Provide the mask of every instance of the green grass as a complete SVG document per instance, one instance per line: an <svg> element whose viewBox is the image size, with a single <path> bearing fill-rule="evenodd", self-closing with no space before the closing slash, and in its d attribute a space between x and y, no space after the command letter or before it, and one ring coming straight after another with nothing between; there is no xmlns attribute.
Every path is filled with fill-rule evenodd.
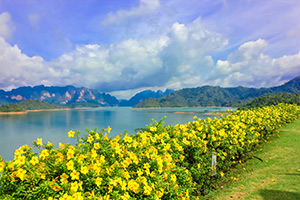
<svg viewBox="0 0 300 200"><path fill-rule="evenodd" d="M224 199L246 199L269 200L300 200L300 118L298 120L281 129L280 132L271 138L270 142L262 145L253 155L263 160L263 162L258 159L254 158L240 165L230 173L225 174L227 179L222 185L218 186L218 189L205 197L205 199L211 199L215 200Z"/></svg>

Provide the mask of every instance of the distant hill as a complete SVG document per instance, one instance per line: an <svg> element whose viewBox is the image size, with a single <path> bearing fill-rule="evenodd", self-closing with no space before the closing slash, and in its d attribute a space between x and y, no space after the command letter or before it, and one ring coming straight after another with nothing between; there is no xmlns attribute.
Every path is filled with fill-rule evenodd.
<svg viewBox="0 0 300 200"><path fill-rule="evenodd" d="M26 110L35 110L52 109L56 109L67 108L65 107L56 105L47 103L48 102L37 100L26 100L22 101L16 104L18 105L25 109Z"/></svg>
<svg viewBox="0 0 300 200"><path fill-rule="evenodd" d="M295 104L300 105L300 93L283 93L279 92L281 93L271 94L265 94L259 97L254 98L253 100L238 108L241 110L246 110L251 108L268 106L275 105L280 104L278 103Z"/></svg>
<svg viewBox="0 0 300 200"><path fill-rule="evenodd" d="M240 87L224 88L216 86L205 86L194 88L187 88L176 91L158 99L150 98L134 106L134 108L160 107L187 107L210 106L237 106L249 101L264 94L272 94L282 92L289 93L293 93L300 92L300 77L298 77L280 86L268 88L262 88L258 89L254 88Z"/></svg>
<svg viewBox="0 0 300 200"><path fill-rule="evenodd" d="M2 90L0 92L0 104L6 104L19 102L28 99L38 100L46 102L50 104L64 105L68 105L72 107L87 105L88 106L92 105L105 106L114 106L118 105L119 101L114 97L108 94L97 92L99 91L86 88L77 88L73 86L67 86L63 87L53 86L49 87L42 85L38 86L32 87L20 87L6 92Z"/></svg>
<svg viewBox="0 0 300 200"><path fill-rule="evenodd" d="M133 106L138 104L147 99L151 97L152 98L159 98L171 93L175 91L173 90L168 89L164 92L163 92L160 90L157 91L157 92L150 90L146 90L138 93L128 100L121 100L119 104L119 106Z"/></svg>
<svg viewBox="0 0 300 200"><path fill-rule="evenodd" d="M36 110L53 109L59 109L66 108L66 107L50 104L46 102L38 100L25 100L15 104L11 104L1 105L0 108L0 112L21 112L29 110Z"/></svg>

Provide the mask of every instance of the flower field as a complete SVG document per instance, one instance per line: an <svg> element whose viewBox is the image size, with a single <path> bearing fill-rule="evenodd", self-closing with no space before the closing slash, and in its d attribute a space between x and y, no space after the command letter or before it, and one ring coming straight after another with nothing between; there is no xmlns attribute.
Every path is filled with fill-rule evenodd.
<svg viewBox="0 0 300 200"><path fill-rule="evenodd" d="M219 119L199 119L194 116L194 121L181 125L165 126L163 121L151 123L145 131L130 135L126 133L114 138L109 138L110 127L101 131L93 130L84 135L72 130L67 134L77 140L76 145L60 144L56 150L50 142L46 143L40 138L32 143L39 149L39 153L34 153L31 146L25 145L16 150L12 161L0 161L0 197L8 199L198 199L206 193L209 187L222 180L222 178L234 165L247 159L248 152L253 151L259 144L267 141L281 127L300 117L300 107L296 105L280 104L275 106L271 106L243 111L236 111ZM212 166L212 154L217 157L216 166Z"/></svg>

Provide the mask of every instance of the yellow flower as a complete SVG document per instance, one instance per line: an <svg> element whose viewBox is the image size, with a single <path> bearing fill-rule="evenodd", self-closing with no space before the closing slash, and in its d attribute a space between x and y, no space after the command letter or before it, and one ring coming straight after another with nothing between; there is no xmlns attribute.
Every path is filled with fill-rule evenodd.
<svg viewBox="0 0 300 200"><path fill-rule="evenodd" d="M68 132L68 137L74 137L75 132L72 128L72 130Z"/></svg>
<svg viewBox="0 0 300 200"><path fill-rule="evenodd" d="M94 140L95 139L91 136L89 136L87 140L88 143L92 143Z"/></svg>
<svg viewBox="0 0 300 200"><path fill-rule="evenodd" d="M99 177L97 177L95 181L96 184L99 188L101 184L103 179Z"/></svg>
<svg viewBox="0 0 300 200"><path fill-rule="evenodd" d="M64 144L63 143L59 143L59 148L63 148L64 146Z"/></svg>
<svg viewBox="0 0 300 200"><path fill-rule="evenodd" d="M90 153L90 154L93 160L94 159L95 160L98 155L95 149L92 149Z"/></svg>
<svg viewBox="0 0 300 200"><path fill-rule="evenodd" d="M82 166L81 169L81 173L83 174L87 174L88 172L88 167L84 166Z"/></svg>
<svg viewBox="0 0 300 200"><path fill-rule="evenodd" d="M72 180L77 180L75 179L79 180L79 175L81 174L77 171L75 170L74 169L70 175Z"/></svg>
<svg viewBox="0 0 300 200"><path fill-rule="evenodd" d="M180 158L181 161L183 161L185 157L186 156L181 155Z"/></svg>
<svg viewBox="0 0 300 200"><path fill-rule="evenodd" d="M67 165L67 169L73 171L74 169L74 164L72 160L71 160L65 165Z"/></svg>
<svg viewBox="0 0 300 200"><path fill-rule="evenodd" d="M59 180L63 183L68 183L68 178L69 176L67 174L63 173L60 177L61 179Z"/></svg>
<svg viewBox="0 0 300 200"><path fill-rule="evenodd" d="M146 185L144 187L144 194L148 196L151 194L152 190L152 188L150 186Z"/></svg>
<svg viewBox="0 0 300 200"><path fill-rule="evenodd" d="M99 133L96 133L95 136L98 141L100 138L100 137Z"/></svg>
<svg viewBox="0 0 300 200"><path fill-rule="evenodd" d="M61 197L60 196L59 200L72 200L72 196L70 196L66 193Z"/></svg>
<svg viewBox="0 0 300 200"><path fill-rule="evenodd" d="M175 174L172 174L171 176L171 180L174 182L176 182L177 178Z"/></svg>
<svg viewBox="0 0 300 200"><path fill-rule="evenodd" d="M151 127L148 129L152 132L154 132L158 129L155 127Z"/></svg>
<svg viewBox="0 0 300 200"><path fill-rule="evenodd" d="M42 142L42 138L37 138L37 140L36 144L38 145L42 145L43 143Z"/></svg>
<svg viewBox="0 0 300 200"><path fill-rule="evenodd" d="M121 199L124 200L129 200L131 196L130 196L128 192L125 193L125 194L121 196Z"/></svg>
<svg viewBox="0 0 300 200"><path fill-rule="evenodd" d="M115 186L117 186L117 182L118 184L117 180L113 180L115 179L109 181L111 182L108 184Z"/></svg>
<svg viewBox="0 0 300 200"><path fill-rule="evenodd" d="M74 156L74 150L70 149L68 149L67 154L67 159L69 160L73 158Z"/></svg>
<svg viewBox="0 0 300 200"><path fill-rule="evenodd" d="M111 129L109 125L107 129L108 133L110 133Z"/></svg>
<svg viewBox="0 0 300 200"><path fill-rule="evenodd" d="M128 171L123 171L123 177L128 180L130 177L130 175Z"/></svg>
<svg viewBox="0 0 300 200"><path fill-rule="evenodd" d="M3 170L4 172L4 166L5 166L4 162L0 162L0 174Z"/></svg>
<svg viewBox="0 0 300 200"><path fill-rule="evenodd" d="M39 155L41 159L44 159L49 156L48 150L47 149L43 149Z"/></svg>
<svg viewBox="0 0 300 200"><path fill-rule="evenodd" d="M77 193L78 187L78 182L76 181L71 183L71 189L70 187L71 192L75 193L76 191Z"/></svg>
<svg viewBox="0 0 300 200"><path fill-rule="evenodd" d="M81 194L80 192L76 192L76 193L72 195L72 199L75 200L84 200L84 198Z"/></svg>
<svg viewBox="0 0 300 200"><path fill-rule="evenodd" d="M120 182L121 190L125 191L126 189L127 184L126 181L122 181Z"/></svg>
<svg viewBox="0 0 300 200"><path fill-rule="evenodd" d="M125 136L124 139L125 142L130 143L132 142L132 137L128 136Z"/></svg>
<svg viewBox="0 0 300 200"><path fill-rule="evenodd" d="M18 156L24 153L23 149L20 147L19 149L15 150L14 155L17 156Z"/></svg>
<svg viewBox="0 0 300 200"><path fill-rule="evenodd" d="M30 161L30 162L32 165L36 165L39 161L37 157L35 156L33 156Z"/></svg>
<svg viewBox="0 0 300 200"><path fill-rule="evenodd" d="M18 176L23 182L26 173L27 171L21 168L19 168L16 174L17 178Z"/></svg>
<svg viewBox="0 0 300 200"><path fill-rule="evenodd" d="M128 183L127 189L128 188L130 191L131 189L134 193L138 194L136 193L139 193L140 189L139 191L139 184L134 180L130 180Z"/></svg>
<svg viewBox="0 0 300 200"><path fill-rule="evenodd" d="M26 157L24 156L18 156L16 160L16 163L21 164L19 165L24 165L26 161Z"/></svg>
<svg viewBox="0 0 300 200"><path fill-rule="evenodd" d="M100 144L98 143L94 143L94 149L98 150L99 148L100 150Z"/></svg>
<svg viewBox="0 0 300 200"><path fill-rule="evenodd" d="M220 174L222 178L224 175L224 174L221 170Z"/></svg>

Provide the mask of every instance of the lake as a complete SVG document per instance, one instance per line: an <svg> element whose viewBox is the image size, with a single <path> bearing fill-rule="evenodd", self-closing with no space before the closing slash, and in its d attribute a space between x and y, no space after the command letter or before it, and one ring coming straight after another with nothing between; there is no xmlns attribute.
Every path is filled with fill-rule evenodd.
<svg viewBox="0 0 300 200"><path fill-rule="evenodd" d="M96 128L100 130L109 126L112 128L109 137L113 137L127 130L129 134L135 133L135 128L146 128L146 126L152 122L152 118L159 122L164 116L168 117L164 120L166 125L184 124L190 121L193 121L193 115L203 119L209 117L213 118L218 116L204 114L208 112L221 111L229 110L223 107L201 108L171 108L149 109L132 109L128 107L106 107L102 108L83 109L67 110L28 112L27 114L15 115L0 115L0 155L5 160L13 160L13 153L16 149L25 144L32 146L32 142L38 138L42 138L44 143L51 142L56 148L59 142L75 144L76 140L73 138L68 138L67 132L72 129L80 131L82 133L86 133L86 129L92 130Z"/></svg>

